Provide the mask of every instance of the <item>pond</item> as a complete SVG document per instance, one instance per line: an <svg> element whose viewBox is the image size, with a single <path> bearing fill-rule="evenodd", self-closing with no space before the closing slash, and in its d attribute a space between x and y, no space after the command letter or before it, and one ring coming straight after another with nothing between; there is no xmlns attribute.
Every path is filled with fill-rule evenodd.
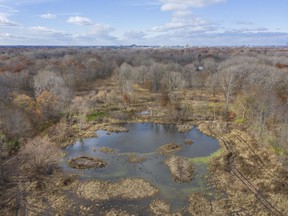
<svg viewBox="0 0 288 216"><path fill-rule="evenodd" d="M65 162L61 165L65 171L79 174L84 179L89 179L93 178L102 180L115 181L124 178L141 178L151 183L161 190L157 197L170 203L173 210L178 210L187 205L189 194L193 192L209 192L210 189L205 182L204 177L207 172L207 162L211 155L220 149L218 141L202 133L195 126L190 131L183 133L179 133L176 125L164 125L149 123L130 123L121 125L129 130L128 132L116 133L112 133L100 130L96 132L98 138L83 139L65 148L66 153ZM195 171L191 182L183 183L177 183L172 177L168 166L164 163L172 154L176 156L183 156L188 158L192 161ZM68 161L81 156L96 157L105 161L109 165L99 169L74 169L70 167ZM172 143L180 145L182 148L167 155L159 153L158 149L163 145ZM113 152L102 152L103 147L113 149ZM185 144L186 139L192 140L193 144Z"/></svg>

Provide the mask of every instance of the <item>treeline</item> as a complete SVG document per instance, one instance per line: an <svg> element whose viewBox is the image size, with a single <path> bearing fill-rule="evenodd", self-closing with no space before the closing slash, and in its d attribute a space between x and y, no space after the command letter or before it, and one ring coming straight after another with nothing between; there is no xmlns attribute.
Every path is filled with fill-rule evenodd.
<svg viewBox="0 0 288 216"><path fill-rule="evenodd" d="M0 108L1 112L0 117L1 118L0 125L1 129L8 139L18 139L24 136L28 136L33 135L46 126L56 121L66 112L75 91L78 91L85 87L87 83L97 79L110 77L115 67L115 63L113 63L113 57L105 54L91 53L84 50L64 50L60 49L44 50L40 49L38 50L17 50L6 52L2 52L0 64L1 65L0 82Z"/></svg>
<svg viewBox="0 0 288 216"><path fill-rule="evenodd" d="M161 62L151 59L139 65L134 66L125 62L121 64L114 74L115 80L121 88L123 93L129 95L133 94L132 83L139 83L152 91L161 92L169 101L176 100L172 98L174 90L184 90L188 88L203 90L216 98L212 106L217 106L220 104L215 95L222 95L222 101L217 113L219 119L226 121L231 121L250 130L251 133L263 144L274 149L277 152L288 150L288 54L280 52L245 52L244 54L236 50L236 53L231 52L225 55L222 52L221 57L215 55L199 54L197 58L194 57L192 61L186 64L181 64L174 60Z"/></svg>
<svg viewBox="0 0 288 216"><path fill-rule="evenodd" d="M142 68L144 75L146 69L150 66L154 68L153 88L158 91L160 87L159 81L164 74L167 66L172 62L177 62L176 66L172 65L167 67L174 67L173 70L178 71L178 62L182 62L181 66L189 62L195 62L202 55L193 50L189 52L184 52L184 50L159 50L149 49L145 50L105 49L85 49L78 48L72 49L54 48L24 49L9 48L1 50L0 59L0 128L7 138L17 140L24 136L31 136L38 132L57 120L66 112L74 93L87 88L87 84L98 79L105 79L125 67L125 62L127 66ZM143 77L143 82L147 78ZM126 82L130 80L129 76Z"/></svg>
<svg viewBox="0 0 288 216"><path fill-rule="evenodd" d="M288 53L282 50L239 48L159 49L91 49L85 48L65 49L61 48L49 49L40 49L2 49L0 56L0 129L8 140L18 140L22 137L33 136L46 127L56 122L64 115L69 112L69 106L75 92L87 89L90 83L96 80L112 77L119 87L124 96L130 98L133 94L133 84L138 84L155 92L160 92L163 98L167 100L173 100L170 93L177 90L192 89L204 90L215 97L215 107L216 105L216 96L222 95L221 111L217 116L228 122L233 112L235 116L233 120L236 124L243 125L252 130L256 137L264 143L276 149L287 149L288 127Z"/></svg>

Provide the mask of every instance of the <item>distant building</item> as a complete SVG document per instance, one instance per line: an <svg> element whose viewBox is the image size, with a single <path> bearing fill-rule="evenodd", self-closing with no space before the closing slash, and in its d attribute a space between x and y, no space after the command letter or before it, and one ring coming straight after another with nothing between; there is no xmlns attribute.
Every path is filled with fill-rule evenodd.
<svg viewBox="0 0 288 216"><path fill-rule="evenodd" d="M197 69L197 71L203 71L204 70L204 66L198 66Z"/></svg>

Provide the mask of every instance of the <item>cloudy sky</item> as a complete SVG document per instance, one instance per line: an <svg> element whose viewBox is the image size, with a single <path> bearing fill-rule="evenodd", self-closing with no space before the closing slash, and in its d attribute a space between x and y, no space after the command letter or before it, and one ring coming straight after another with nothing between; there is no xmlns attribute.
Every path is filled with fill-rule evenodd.
<svg viewBox="0 0 288 216"><path fill-rule="evenodd" d="M0 45L128 45L132 44L145 45L207 45L211 46L228 45L288 45L288 0L0 0Z"/></svg>

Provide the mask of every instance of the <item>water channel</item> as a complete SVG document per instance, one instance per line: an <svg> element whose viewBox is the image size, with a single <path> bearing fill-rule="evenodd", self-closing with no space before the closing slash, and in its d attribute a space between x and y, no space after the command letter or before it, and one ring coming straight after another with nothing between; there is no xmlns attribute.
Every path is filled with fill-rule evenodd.
<svg viewBox="0 0 288 216"><path fill-rule="evenodd" d="M161 190L157 198L167 201L171 204L172 209L180 209L187 204L189 194L193 192L206 192L210 190L204 178L207 172L207 158L220 149L218 141L202 133L195 126L190 131L183 133L179 133L175 125L165 125L149 123L130 123L121 125L129 130L130 132L112 133L100 130L96 132L98 138L93 138L80 140L74 144L65 148L66 153L65 162L61 164L64 171L78 174L84 179L97 179L111 181L116 181L122 178L141 178L151 183ZM179 183L174 181L168 168L164 161L170 156L160 154L158 150L160 147L169 143L175 143L181 145L182 149L171 154L178 156L183 156L188 158L192 161L195 171L192 181L187 183ZM97 157L107 162L109 166L99 169L82 169L80 170L71 168L68 163L69 159L80 157L80 156ZM114 153L105 153L98 150L103 147L108 147L114 150ZM131 163L128 158L132 156L143 159L135 163ZM191 145L185 144L186 139L194 141Z"/></svg>

